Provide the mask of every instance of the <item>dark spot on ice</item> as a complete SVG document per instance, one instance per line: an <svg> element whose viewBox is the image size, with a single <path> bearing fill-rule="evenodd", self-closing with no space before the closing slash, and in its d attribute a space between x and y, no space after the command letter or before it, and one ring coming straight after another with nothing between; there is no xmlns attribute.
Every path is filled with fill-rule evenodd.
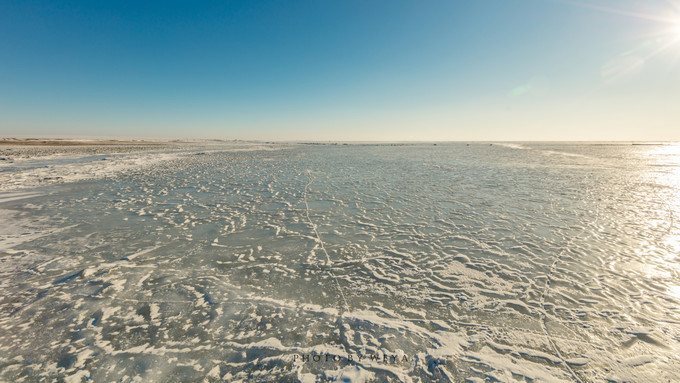
<svg viewBox="0 0 680 383"><path fill-rule="evenodd" d="M84 338L84 337L81 331L79 330L73 334L72 337L72 341L76 341Z"/></svg>
<svg viewBox="0 0 680 383"><path fill-rule="evenodd" d="M214 303L211 298L210 294L202 289L198 289L198 292L202 293L204 301L209 305L213 305Z"/></svg>
<svg viewBox="0 0 680 383"><path fill-rule="evenodd" d="M641 341L658 347L665 348L669 348L665 344L648 334L644 333L634 333L632 338L622 344L623 348L628 348L638 341Z"/></svg>
<svg viewBox="0 0 680 383"><path fill-rule="evenodd" d="M527 307L523 305L511 302L506 302L506 306L520 313L527 315L531 315L531 313Z"/></svg>
<svg viewBox="0 0 680 383"><path fill-rule="evenodd" d="M150 308L149 304L146 304L146 303L136 311L137 314L143 317L146 321L150 321L151 319L150 312Z"/></svg>
<svg viewBox="0 0 680 383"><path fill-rule="evenodd" d="M208 305L213 305L214 303L211 298L209 294L206 292L205 292L203 297L205 301Z"/></svg>
<svg viewBox="0 0 680 383"><path fill-rule="evenodd" d="M433 359L428 362L428 370L435 376L440 374L440 370L441 366L446 364L445 360L439 359Z"/></svg>
<svg viewBox="0 0 680 383"><path fill-rule="evenodd" d="M63 178L59 176L55 177L43 177L43 178L39 180L39 182L48 181L55 181L62 180Z"/></svg>
<svg viewBox="0 0 680 383"><path fill-rule="evenodd" d="M456 255L453 259L461 263L468 264L466 263L470 263L470 259L466 256L462 254Z"/></svg>
<svg viewBox="0 0 680 383"><path fill-rule="evenodd" d="M112 285L112 283L107 282L105 283L101 281L98 281L94 284L100 283L102 284L100 288L88 295L91 297L99 295L103 290Z"/></svg>
<svg viewBox="0 0 680 383"><path fill-rule="evenodd" d="M200 153L195 153L195 155L204 155L207 153L203 152L198 152Z"/></svg>
<svg viewBox="0 0 680 383"><path fill-rule="evenodd" d="M72 364L77 360L77 356L68 354L62 357L61 357L57 365L57 367L62 367L66 369L69 369Z"/></svg>
<svg viewBox="0 0 680 383"><path fill-rule="evenodd" d="M49 290L50 289L48 289L38 292L37 296L37 300L38 299L42 298L46 296Z"/></svg>
<svg viewBox="0 0 680 383"><path fill-rule="evenodd" d="M144 375L147 371L149 367L148 363L143 360L138 360L134 365L133 370L132 370L135 374L136 375Z"/></svg>
<svg viewBox="0 0 680 383"><path fill-rule="evenodd" d="M74 279L81 276L82 275L84 270L81 270L71 275L65 277L53 282L54 285L64 283Z"/></svg>
<svg viewBox="0 0 680 383"><path fill-rule="evenodd" d="M101 319L103 315L102 311L101 310L97 310L92 316L92 320L91 325L96 325Z"/></svg>

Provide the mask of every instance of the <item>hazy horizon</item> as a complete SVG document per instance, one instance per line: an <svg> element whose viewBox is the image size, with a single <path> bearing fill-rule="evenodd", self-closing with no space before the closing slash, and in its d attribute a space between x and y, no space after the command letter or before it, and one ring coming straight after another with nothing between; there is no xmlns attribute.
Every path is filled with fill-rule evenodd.
<svg viewBox="0 0 680 383"><path fill-rule="evenodd" d="M197 142L206 141L229 142L235 141L264 143L267 142L286 144L285 143L295 144L316 143L322 144L327 143L416 143L475 143L490 144L497 143L533 143L592 144L609 143L617 144L636 143L663 144L677 144L680 140L670 140L454 140L375 140L351 140L308 139L304 138L275 140L239 138L225 138L187 137L183 138L175 137L107 136L63 135L23 135L19 134L17 135L0 137L0 140L50 140L73 141L104 141L108 140L115 141L147 141L170 142L174 141Z"/></svg>
<svg viewBox="0 0 680 383"><path fill-rule="evenodd" d="M680 2L676 0L658 0L646 2L604 0L589 2L538 0L504 2L487 0L476 2L380 2L210 3L198 5L176 1L139 3L126 1L85 4L75 1L4 2L0 7L0 136L131 137L174 139L226 139L291 141L680 141Z"/></svg>

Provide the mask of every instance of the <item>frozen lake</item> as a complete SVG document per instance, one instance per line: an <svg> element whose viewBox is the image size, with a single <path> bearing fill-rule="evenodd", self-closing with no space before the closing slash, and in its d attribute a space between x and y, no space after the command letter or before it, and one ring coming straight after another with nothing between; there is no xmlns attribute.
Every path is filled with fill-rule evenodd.
<svg viewBox="0 0 680 383"><path fill-rule="evenodd" d="M57 160L48 158L2 166L4 186L0 199L0 381L35 381L39 380L148 382L199 381L439 381L680 381L680 145L440 143L409 145L286 145L248 150L231 148L117 155L115 172L106 170L111 156L58 160L57 174L42 186L33 181ZM74 169L88 169L71 180Z"/></svg>

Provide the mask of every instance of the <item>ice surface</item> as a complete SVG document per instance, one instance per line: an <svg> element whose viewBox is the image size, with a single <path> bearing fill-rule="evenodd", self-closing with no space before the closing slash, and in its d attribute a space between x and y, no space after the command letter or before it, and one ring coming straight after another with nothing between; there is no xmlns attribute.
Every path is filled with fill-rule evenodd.
<svg viewBox="0 0 680 383"><path fill-rule="evenodd" d="M525 143L504 145L464 144L399 146L339 145L222 148L120 155L107 166L92 163L95 159L42 159L59 174L89 173L51 183L31 183L31 175L45 175L31 166L0 172L10 185L0 199L0 380L129 381L407 381L680 381L680 347L680 227L680 147L654 146Z"/></svg>

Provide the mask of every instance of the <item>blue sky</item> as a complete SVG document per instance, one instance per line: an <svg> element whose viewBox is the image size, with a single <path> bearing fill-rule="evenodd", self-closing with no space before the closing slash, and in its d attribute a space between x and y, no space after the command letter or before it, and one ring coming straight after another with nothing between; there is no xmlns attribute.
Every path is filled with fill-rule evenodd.
<svg viewBox="0 0 680 383"><path fill-rule="evenodd" d="M542 0L414 1L205 1L7 1L0 2L0 135L299 140L680 140L680 3L674 0L645 1L609 0L575 2Z"/></svg>

